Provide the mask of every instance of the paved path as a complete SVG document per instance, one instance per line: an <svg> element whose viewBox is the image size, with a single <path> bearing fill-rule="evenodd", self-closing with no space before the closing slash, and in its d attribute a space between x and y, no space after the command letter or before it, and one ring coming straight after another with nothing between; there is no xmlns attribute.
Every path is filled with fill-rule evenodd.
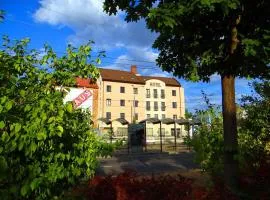
<svg viewBox="0 0 270 200"><path fill-rule="evenodd" d="M186 153L172 154L161 153L146 154L116 155L110 158L104 159L100 159L100 166L97 171L97 174L102 175L115 175L123 172L128 169L132 169L136 171L141 174L150 174L171 173L183 171L186 171L190 169L195 169L199 166L193 162L194 153L188 152L184 152Z"/></svg>

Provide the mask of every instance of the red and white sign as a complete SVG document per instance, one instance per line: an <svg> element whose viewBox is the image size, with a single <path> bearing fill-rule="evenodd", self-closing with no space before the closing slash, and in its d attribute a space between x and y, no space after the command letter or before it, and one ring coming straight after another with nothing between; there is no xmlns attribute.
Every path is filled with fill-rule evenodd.
<svg viewBox="0 0 270 200"><path fill-rule="evenodd" d="M93 110L93 94L94 94L92 89L84 88L68 88L68 91L65 97L64 98L64 103L71 102L73 103L74 108L80 108L84 110L89 110L91 113Z"/></svg>
<svg viewBox="0 0 270 200"><path fill-rule="evenodd" d="M84 90L80 95L73 100L74 104L75 109L76 108L79 107L79 106L93 95L91 91L89 90Z"/></svg>

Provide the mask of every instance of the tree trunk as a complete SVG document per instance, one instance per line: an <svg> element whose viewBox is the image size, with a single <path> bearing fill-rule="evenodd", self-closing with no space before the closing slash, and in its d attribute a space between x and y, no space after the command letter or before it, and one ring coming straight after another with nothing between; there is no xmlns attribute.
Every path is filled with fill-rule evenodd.
<svg viewBox="0 0 270 200"><path fill-rule="evenodd" d="M228 75L224 75L221 77L222 85L222 99L223 119L223 123L224 145L224 171L225 183L229 188L234 190L237 189L238 183L238 161L234 158L237 153L238 146L237 137L237 130L236 115L235 92L235 77Z"/></svg>

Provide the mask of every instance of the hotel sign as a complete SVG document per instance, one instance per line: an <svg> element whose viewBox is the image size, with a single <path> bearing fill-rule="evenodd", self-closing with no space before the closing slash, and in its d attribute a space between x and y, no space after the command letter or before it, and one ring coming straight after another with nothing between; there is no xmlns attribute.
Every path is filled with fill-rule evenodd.
<svg viewBox="0 0 270 200"><path fill-rule="evenodd" d="M161 87L161 84L156 82L150 82L150 86L155 87Z"/></svg>

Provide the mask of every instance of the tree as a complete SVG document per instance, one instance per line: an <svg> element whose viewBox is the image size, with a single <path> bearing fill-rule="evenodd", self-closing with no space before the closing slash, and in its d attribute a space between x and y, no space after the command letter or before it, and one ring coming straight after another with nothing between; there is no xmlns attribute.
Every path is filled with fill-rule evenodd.
<svg viewBox="0 0 270 200"><path fill-rule="evenodd" d="M84 178L87 179L93 175L98 164L97 157L109 154L113 147L100 140L93 130L91 123L91 118L90 113L77 109L73 109L72 103L63 104L63 99L65 95L62 91L57 90L55 86L73 86L75 83L75 77L81 76L82 77L96 79L99 75L99 71L95 66L95 62L88 62L91 58L91 43L77 48L68 45L66 56L58 57L49 46L45 46L45 51L42 56L37 50L27 50L28 39L12 42L5 36L0 53L0 199L52 199L63 195L64 191ZM99 58L95 61L99 62Z"/></svg>
<svg viewBox="0 0 270 200"><path fill-rule="evenodd" d="M270 77L269 63L270 43L270 17L268 13L270 9L270 1L260 0L256 1L248 0L183 0L179 1L169 0L163 0L159 1L155 0L139 1L131 0L127 1L115 0L105 0L104 5L104 10L110 14L115 14L120 10L125 11L126 15L125 19L127 22L145 19L147 24L147 28L158 33L158 37L152 46L160 51L157 61L158 64L163 70L172 72L176 76L182 77L194 81L209 81L211 75L218 74L221 76L222 90L222 98L224 141L225 148L224 155L224 164L225 182L230 188L235 188L237 184L238 166L237 160L234 159L238 149L237 138L235 95L235 77Z"/></svg>
<svg viewBox="0 0 270 200"><path fill-rule="evenodd" d="M188 109L185 109L185 118L188 119L193 117L193 113L188 111Z"/></svg>
<svg viewBox="0 0 270 200"><path fill-rule="evenodd" d="M4 20L4 18L5 12L2 10L0 10L0 22Z"/></svg>

